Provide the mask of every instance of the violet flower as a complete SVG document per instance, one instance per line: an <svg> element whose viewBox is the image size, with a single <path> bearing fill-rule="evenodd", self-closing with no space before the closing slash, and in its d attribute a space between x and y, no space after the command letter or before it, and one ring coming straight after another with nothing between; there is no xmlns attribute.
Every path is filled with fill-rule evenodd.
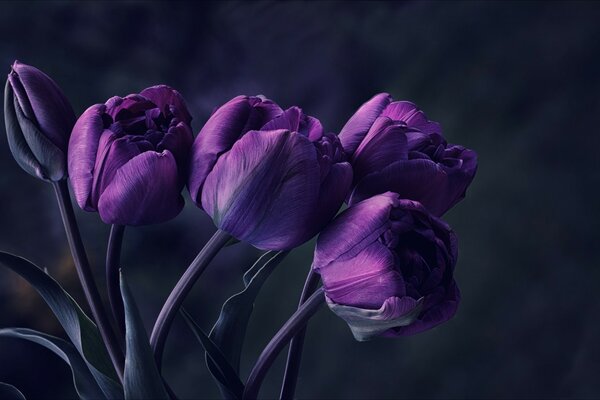
<svg viewBox="0 0 600 400"><path fill-rule="evenodd" d="M98 211L102 220L107 224L130 225L140 225L164 222L176 216L182 209L184 201L180 193L184 185L189 157L189 150L193 140L190 124L191 117L180 94L163 84L145 89L139 94L132 94L125 97L113 97L104 104L96 104L87 109L75 124L69 144L68 167L75 197L80 207L87 211Z"/></svg>
<svg viewBox="0 0 600 400"><path fill-rule="evenodd" d="M439 124L428 120L423 112L410 102L404 101L392 101L391 96L386 93L380 93L362 105L348 121L341 131L339 137L354 169L354 188L349 200L349 205L387 191L396 192L403 198L419 201L436 216L441 216L464 197L467 188L473 179L477 168L477 156L475 152L458 145L448 144L444 138Z"/></svg>
<svg viewBox="0 0 600 400"><path fill-rule="evenodd" d="M409 335L427 330L449 319L455 314L461 296L452 275L457 259L457 240L454 233L447 224L432 215L418 202L402 199L396 193L386 192L353 205L340 214L319 236L315 251L313 269L321 275L329 308L348 323L356 339L363 341L379 335L389 337Z"/></svg>
<svg viewBox="0 0 600 400"><path fill-rule="evenodd" d="M15 61L11 68L5 88L4 108L5 112L5 121L9 147L18 164L28 173L43 180L56 182L67 177L67 143L76 118L70 103L56 83L49 77L37 68Z"/></svg>
<svg viewBox="0 0 600 400"><path fill-rule="evenodd" d="M188 185L193 201L210 215L218 228L261 249L282 250L294 248L317 234L337 212L348 193L352 182L352 168L345 158L340 142L334 134L323 134L323 128L317 119L306 115L296 106L283 111L276 103L261 97L238 96L216 110L199 133L193 145L190 176Z"/></svg>

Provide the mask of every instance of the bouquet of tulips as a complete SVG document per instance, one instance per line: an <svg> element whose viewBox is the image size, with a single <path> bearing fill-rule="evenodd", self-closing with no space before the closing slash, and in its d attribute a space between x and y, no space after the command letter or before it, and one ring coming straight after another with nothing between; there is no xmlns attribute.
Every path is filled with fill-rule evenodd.
<svg viewBox="0 0 600 400"><path fill-rule="evenodd" d="M238 96L217 108L194 138L191 117L181 93L163 84L123 97L114 96L102 104L91 105L78 119L65 95L53 80L36 68L15 61L7 78L4 101L6 131L12 155L26 172L53 185L76 269L92 315L88 316L48 272L21 257L0 251L0 264L21 276L37 290L62 324L69 341L27 328L0 328L0 336L30 340L56 353L70 366L77 395L85 399L176 399L175 391L161 375L162 353L174 318L183 317L206 353L206 365L225 399L256 399L264 376L279 353L289 345L280 398L293 399L307 323L323 303L347 323L356 341L411 335L428 330L450 319L456 312L461 295L452 275L457 261L457 237L441 216L463 198L477 170L476 152L445 141L441 127L410 102L393 100L387 93L378 94L361 106L337 134L327 132L317 118L304 114L300 107L283 108L263 96ZM217 230L180 278L163 305L150 335L146 332L119 262L124 227L161 223L176 217L184 207L183 188L189 191L192 201L212 218ZM263 349L248 377L240 377L239 368L245 334L256 296L269 275L292 250L318 234L312 265L299 300L299 307ZM228 298L209 334L180 306L218 251L241 240L265 252L243 276L244 290ZM102 222L112 225L105 265L109 304L103 304L82 242L71 201L71 193L81 209L98 213ZM0 392L1 398L24 398L17 388L2 382Z"/></svg>

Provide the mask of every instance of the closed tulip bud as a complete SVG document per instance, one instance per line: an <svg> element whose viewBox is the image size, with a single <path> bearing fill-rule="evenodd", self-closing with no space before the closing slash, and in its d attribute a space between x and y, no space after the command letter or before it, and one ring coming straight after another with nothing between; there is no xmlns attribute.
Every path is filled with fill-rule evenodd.
<svg viewBox="0 0 600 400"><path fill-rule="evenodd" d="M284 111L272 101L259 97L238 96L219 108L210 118L200 132L193 145L190 176L188 185L192 199L209 214L220 229L261 249L278 250L291 249L306 241L318 233L337 212L349 191L352 179L352 170L344 155L340 142L334 134L324 134L321 124L317 119L306 115L296 106Z"/></svg>
<svg viewBox="0 0 600 400"><path fill-rule="evenodd" d="M189 152L193 139L190 123L191 117L180 94L167 86L160 85L145 89L139 94L111 98L104 104L97 104L88 108L76 123L69 143L68 168L75 198L79 206L86 211L98 211L102 220L108 224L131 225L142 225L163 222L175 217L181 210L184 203L181 192L185 182Z"/></svg>
<svg viewBox="0 0 600 400"><path fill-rule="evenodd" d="M37 68L15 61L8 76L5 88L4 109L7 134L9 147L18 164L28 173L38 178L48 181L58 181L67 178L67 146L70 134L76 118L70 103L56 83L49 77Z"/></svg>
<svg viewBox="0 0 600 400"><path fill-rule="evenodd" d="M458 145L448 144L444 138L439 124L428 120L423 112L410 102L404 101L394 101L386 92L375 96L359 108L342 129L339 135L345 151L349 156L354 169L354 188L349 200L350 205L375 195L389 191L396 192L403 198L419 201L435 215L439 217L464 198L467 188L473 180L477 167L477 156L475 152Z"/></svg>
<svg viewBox="0 0 600 400"><path fill-rule="evenodd" d="M460 298L453 274L457 258L457 240L454 233L447 224L431 214L418 202L402 199L397 194L388 192L368 199L349 207L327 226L318 238L312 268L321 275L327 302L331 310L348 323L356 339L362 341L378 336L392 337L410 335L427 330L449 319L455 314Z"/></svg>

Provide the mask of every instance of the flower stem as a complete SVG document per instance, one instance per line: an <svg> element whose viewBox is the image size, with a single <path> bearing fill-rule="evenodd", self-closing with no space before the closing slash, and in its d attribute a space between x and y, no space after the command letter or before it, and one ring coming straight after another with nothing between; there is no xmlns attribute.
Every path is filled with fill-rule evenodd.
<svg viewBox="0 0 600 400"><path fill-rule="evenodd" d="M125 331L125 326L124 307L120 287L120 259L125 226L121 225L112 225L107 248L106 263L106 276L108 296L112 312L117 325L117 330L120 337L124 337Z"/></svg>
<svg viewBox="0 0 600 400"><path fill-rule="evenodd" d="M123 377L124 357L108 319L107 315L103 307L99 291L95 283L76 220L72 205L66 180L63 180L53 183L68 241L78 275L80 281L87 301L91 309L93 317L97 325L119 379L122 383Z"/></svg>
<svg viewBox="0 0 600 400"><path fill-rule="evenodd" d="M288 400L293 399L296 387L300 366L304 342L307 326L304 326L292 339L290 344L280 396L280 400ZM319 283L319 275L314 272L311 267L309 270L299 301L299 309L307 299L316 289Z"/></svg>
<svg viewBox="0 0 600 400"><path fill-rule="evenodd" d="M231 239L231 235L218 229L192 262L178 282L161 309L152 331L150 342L157 364L160 370L165 342L172 323L180 308L185 298L210 262L224 245Z"/></svg>
<svg viewBox="0 0 600 400"><path fill-rule="evenodd" d="M243 399L256 399L262 383L270 367L278 355L294 335L304 328L308 321L316 312L323 303L325 299L322 288L318 288L310 297L288 320L270 341L259 357L252 370L246 383Z"/></svg>

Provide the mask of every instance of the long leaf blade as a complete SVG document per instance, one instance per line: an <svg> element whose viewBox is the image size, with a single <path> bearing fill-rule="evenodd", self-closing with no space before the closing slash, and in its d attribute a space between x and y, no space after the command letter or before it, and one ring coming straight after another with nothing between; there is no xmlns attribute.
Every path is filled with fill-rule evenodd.
<svg viewBox="0 0 600 400"><path fill-rule="evenodd" d="M126 353L124 373L124 379L125 399L169 399L160 374L156 365L152 351L150 347L148 336L146 332L139 312L129 288L121 273L121 290L123 299L125 315L126 345Z"/></svg>
<svg viewBox="0 0 600 400"><path fill-rule="evenodd" d="M58 283L43 270L24 258L0 251L0 264L12 270L31 284L39 293L51 309L61 324L67 335L73 344L87 364L90 370L106 397L110 399L123 399L122 392L108 354L96 325L91 321L74 300Z"/></svg>
<svg viewBox="0 0 600 400"><path fill-rule="evenodd" d="M248 272L244 277L245 288L240 292L232 296L224 303L219 317L212 329L209 336L212 340L221 350L233 368L235 372L239 374L240 359L244 340L247 328L254 306L255 299L263 285L275 268L287 255L290 251L280 251L269 258L261 267L256 263L249 271L255 272L252 277ZM211 373L218 373L217 367L213 361L207 358L207 364ZM265 257L263 256L259 261Z"/></svg>
<svg viewBox="0 0 600 400"><path fill-rule="evenodd" d="M200 327L186 310L182 308L181 313L190 328L205 350L208 355L215 365L218 370L220 383L228 388L235 398L241 398L244 390L244 385L235 371L219 348L216 345Z"/></svg>
<svg viewBox="0 0 600 400"><path fill-rule="evenodd" d="M25 396L15 387L12 385L2 382L0 382L0 399L7 400L26 400Z"/></svg>
<svg viewBox="0 0 600 400"><path fill-rule="evenodd" d="M21 339L36 343L52 351L67 363L71 369L74 383L76 391L82 399L93 399L106 398L89 369L87 365L75 347L70 343L64 340L44 333L29 329L23 328L7 328L5 329L0 329L0 336Z"/></svg>

